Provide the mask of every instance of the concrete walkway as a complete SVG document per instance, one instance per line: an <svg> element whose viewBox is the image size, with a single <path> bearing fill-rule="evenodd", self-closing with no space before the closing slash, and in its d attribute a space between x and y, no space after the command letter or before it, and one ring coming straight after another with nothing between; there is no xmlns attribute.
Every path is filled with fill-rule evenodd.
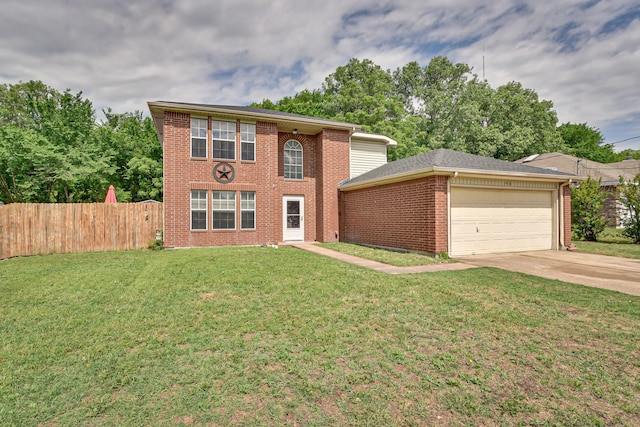
<svg viewBox="0 0 640 427"><path fill-rule="evenodd" d="M459 262L455 263L446 263L427 265L400 267L369 260L335 251L309 243L286 244L287 245L321 255L333 258L344 262L371 269L377 271L389 274L406 274L430 272L462 270L472 268L476 266Z"/></svg>

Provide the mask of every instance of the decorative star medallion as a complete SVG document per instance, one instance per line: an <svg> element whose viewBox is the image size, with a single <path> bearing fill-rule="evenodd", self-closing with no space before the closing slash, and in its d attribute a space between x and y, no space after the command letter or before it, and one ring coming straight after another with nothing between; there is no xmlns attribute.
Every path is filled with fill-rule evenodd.
<svg viewBox="0 0 640 427"><path fill-rule="evenodd" d="M213 169L213 173L215 180L223 184L229 183L233 180L235 176L235 172L233 166L225 162L217 163Z"/></svg>

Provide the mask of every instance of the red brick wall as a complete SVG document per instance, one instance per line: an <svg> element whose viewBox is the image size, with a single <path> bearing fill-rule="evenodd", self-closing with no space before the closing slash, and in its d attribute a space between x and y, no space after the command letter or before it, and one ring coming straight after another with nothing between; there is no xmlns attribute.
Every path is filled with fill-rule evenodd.
<svg viewBox="0 0 640 427"><path fill-rule="evenodd" d="M208 118L208 157L204 159L191 159L190 154L190 114L166 112L164 123L164 239L166 247L214 246L223 245L252 245L277 243L283 240L282 200L284 195L305 196L305 241L336 241L335 232L338 228L337 183L349 177L349 132L327 131L314 135L279 133L275 123L256 122L256 162L240 161L240 121L236 121L236 160L225 160L235 168L235 179L229 184L218 183L213 177L213 168L220 160L211 159L211 117ZM236 230L212 230L211 194L213 190L236 191ZM300 180L284 180L284 143L291 139L299 141L303 145L304 178ZM207 230L190 230L190 190L207 190ZM240 191L252 191L256 193L256 230L240 230Z"/></svg>
<svg viewBox="0 0 640 427"><path fill-rule="evenodd" d="M398 248L435 254L448 250L447 189L447 176L432 176L414 180L358 190L343 192L341 196L341 240L354 243L360 243L392 248Z"/></svg>
<svg viewBox="0 0 640 427"><path fill-rule="evenodd" d="M338 187L339 183L350 177L350 157L349 134L345 131L325 130L318 135L318 141L316 153L317 158L318 174L317 196L318 200L317 223L317 240L324 242L334 242L339 240L340 228L339 222Z"/></svg>

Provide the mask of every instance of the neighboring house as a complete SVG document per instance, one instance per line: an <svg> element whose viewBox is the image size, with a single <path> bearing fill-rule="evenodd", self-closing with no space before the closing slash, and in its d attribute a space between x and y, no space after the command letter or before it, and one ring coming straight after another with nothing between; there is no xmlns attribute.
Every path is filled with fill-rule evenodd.
<svg viewBox="0 0 640 427"><path fill-rule="evenodd" d="M631 180L640 173L640 160L629 159L619 162L605 164L585 159L578 158L567 154L554 152L555 153L537 154L516 161L516 163L570 173L586 178L590 177L596 180L601 180L601 188L609 194L605 204L604 213L610 226L621 226L620 220L628 214L619 201L617 186L619 185L621 176L626 181Z"/></svg>
<svg viewBox="0 0 640 427"><path fill-rule="evenodd" d="M436 254L446 252L453 256L473 254L559 249L571 246L571 217L569 184L578 177L572 174L537 168L445 149L440 149L389 163L341 184L340 189L340 228L343 241Z"/></svg>
<svg viewBox="0 0 640 427"><path fill-rule="evenodd" d="M363 133L359 125L256 108L167 102L148 102L163 149L164 175L164 242L167 247L274 244L299 241L320 242L344 241L437 254L444 251L452 255L565 248L570 245L570 199L568 187L572 175L446 150L438 150L387 164L386 150L397 143L385 136Z"/></svg>
<svg viewBox="0 0 640 427"><path fill-rule="evenodd" d="M148 102L149 107L163 148L164 176L164 244L168 247L275 244L288 241L337 241L339 237L338 198L338 183L386 163L386 148L397 143L385 136L363 133L358 125L250 107L207 105L170 102Z"/></svg>

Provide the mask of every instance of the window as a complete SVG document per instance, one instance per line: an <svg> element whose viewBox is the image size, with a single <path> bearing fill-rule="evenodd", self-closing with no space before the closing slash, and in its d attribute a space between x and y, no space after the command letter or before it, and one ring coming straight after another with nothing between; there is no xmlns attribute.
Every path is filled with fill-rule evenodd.
<svg viewBox="0 0 640 427"><path fill-rule="evenodd" d="M241 141L241 160L250 161L255 161L255 148L256 128L255 124L249 124L241 123L240 127Z"/></svg>
<svg viewBox="0 0 640 427"><path fill-rule="evenodd" d="M231 230L235 229L236 197L236 193L233 191L213 191L212 195L213 199L213 230Z"/></svg>
<svg viewBox="0 0 640 427"><path fill-rule="evenodd" d="M200 190L191 190L191 230L207 230L207 192Z"/></svg>
<svg viewBox="0 0 640 427"><path fill-rule="evenodd" d="M231 160L235 160L236 125L236 122L216 121L212 121L213 147L213 158Z"/></svg>
<svg viewBox="0 0 640 427"><path fill-rule="evenodd" d="M255 229L255 192L241 192L241 202L240 206L241 212L241 229Z"/></svg>
<svg viewBox="0 0 640 427"><path fill-rule="evenodd" d="M303 179L303 150L301 144L293 139L285 143L284 148L284 177L287 179Z"/></svg>
<svg viewBox="0 0 640 427"><path fill-rule="evenodd" d="M191 157L203 158L207 158L207 119L191 118Z"/></svg>

